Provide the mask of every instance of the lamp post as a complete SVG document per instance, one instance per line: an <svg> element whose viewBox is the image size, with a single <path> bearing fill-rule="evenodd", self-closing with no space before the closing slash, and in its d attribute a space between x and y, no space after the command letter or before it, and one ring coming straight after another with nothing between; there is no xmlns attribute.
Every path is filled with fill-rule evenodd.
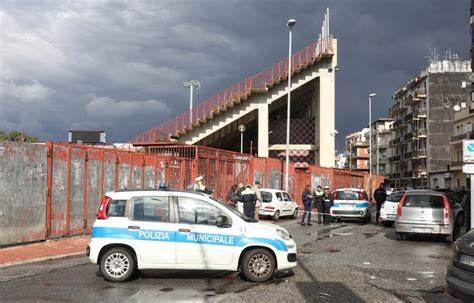
<svg viewBox="0 0 474 303"><path fill-rule="evenodd" d="M369 196L372 197L372 139L371 118L371 107L372 97L375 97L376 95L375 93L371 93L370 95L369 93L369 190L370 192Z"/></svg>
<svg viewBox="0 0 474 303"><path fill-rule="evenodd" d="M245 125L240 125L239 124L238 129L241 134L241 140L240 149L240 153L243 153L243 135L246 129Z"/></svg>
<svg viewBox="0 0 474 303"><path fill-rule="evenodd" d="M288 73L287 104L287 119L286 142L286 155L285 176L285 191L289 192L289 152L290 130L290 125L291 91L291 72L292 66L291 68L292 44L292 28L296 23L295 19L288 20L287 25L289 28L289 45L288 66L288 70L287 75Z"/></svg>
<svg viewBox="0 0 474 303"><path fill-rule="evenodd" d="M190 127L192 124L192 115L193 97L193 89L195 86L198 90L199 89L201 84L199 81L195 80L192 80L183 82L183 87L189 87L190 89L190 96L189 115L189 121Z"/></svg>

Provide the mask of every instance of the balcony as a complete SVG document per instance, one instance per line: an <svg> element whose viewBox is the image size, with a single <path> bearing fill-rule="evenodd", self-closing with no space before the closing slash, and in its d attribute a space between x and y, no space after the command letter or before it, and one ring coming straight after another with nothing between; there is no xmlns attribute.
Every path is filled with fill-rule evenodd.
<svg viewBox="0 0 474 303"><path fill-rule="evenodd" d="M398 102L396 103L392 106L390 110L390 114L393 116L395 114L402 112L407 109L403 106L402 106L401 102Z"/></svg>
<svg viewBox="0 0 474 303"><path fill-rule="evenodd" d="M427 129L418 129L418 130L414 132L416 137L419 138L426 138L427 136Z"/></svg>
<svg viewBox="0 0 474 303"><path fill-rule="evenodd" d="M474 139L474 133L472 130L471 132L467 132L459 135L453 136L451 138L451 143L460 143L465 139Z"/></svg>
<svg viewBox="0 0 474 303"><path fill-rule="evenodd" d="M427 173L425 169L419 169L414 171L413 172L413 178L425 178L427 177Z"/></svg>
<svg viewBox="0 0 474 303"><path fill-rule="evenodd" d="M408 113L410 114L405 115L403 118L404 123L408 122L408 121L412 120L413 116L413 113Z"/></svg>
<svg viewBox="0 0 474 303"><path fill-rule="evenodd" d="M401 125L402 123L403 125L403 120L401 119L399 119L395 121L393 125L393 127L394 129Z"/></svg>
<svg viewBox="0 0 474 303"><path fill-rule="evenodd" d="M427 156L427 150L425 149L421 149L413 151L413 157L416 158L426 158Z"/></svg>
<svg viewBox="0 0 474 303"><path fill-rule="evenodd" d="M427 98L427 94L425 89L418 89L414 91L414 96L417 98L423 99Z"/></svg>
<svg viewBox="0 0 474 303"><path fill-rule="evenodd" d="M405 134L403 138L404 141L407 141L413 138L414 137L413 133L407 133L409 134Z"/></svg>
<svg viewBox="0 0 474 303"><path fill-rule="evenodd" d="M399 137L390 141L390 145L396 145L401 143L402 137Z"/></svg>
<svg viewBox="0 0 474 303"><path fill-rule="evenodd" d="M413 119L415 120L419 120L423 118L423 119L427 117L426 109L414 109L413 112Z"/></svg>
<svg viewBox="0 0 474 303"><path fill-rule="evenodd" d="M395 155L397 156L390 157L389 160L391 162L401 161L400 160L400 155Z"/></svg>

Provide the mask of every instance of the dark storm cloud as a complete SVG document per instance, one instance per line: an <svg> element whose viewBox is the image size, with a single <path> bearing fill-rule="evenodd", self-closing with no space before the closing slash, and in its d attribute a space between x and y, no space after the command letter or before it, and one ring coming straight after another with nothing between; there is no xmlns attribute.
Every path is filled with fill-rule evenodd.
<svg viewBox="0 0 474 303"><path fill-rule="evenodd" d="M195 94L198 103L232 84L273 64L287 55L287 20L291 17L298 21L294 31L294 46L297 50L317 39L326 6L331 10L331 31L339 42L339 71L336 82L336 124L339 131L338 144L340 150L344 135L367 125L367 97L370 92L378 93L373 105L373 118L386 116L393 92L411 77L426 67L429 51L435 47L442 51L449 48L467 59L469 52L469 4L467 0L449 1L439 0L395 1L370 0L308 1L112 1L108 2L86 1L13 1L0 3L0 110L0 130L21 129L45 139L64 140L68 129L102 129L107 131L111 140L124 141L146 129L167 121L186 109L188 96L181 83L186 80L199 79L203 85Z"/></svg>

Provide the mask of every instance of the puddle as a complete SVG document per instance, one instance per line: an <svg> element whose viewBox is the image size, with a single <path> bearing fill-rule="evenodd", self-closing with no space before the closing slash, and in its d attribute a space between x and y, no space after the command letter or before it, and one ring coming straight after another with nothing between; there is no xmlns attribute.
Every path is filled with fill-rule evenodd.
<svg viewBox="0 0 474 303"><path fill-rule="evenodd" d="M433 255L429 255L428 258L436 259L440 260L438 259L451 259L451 255L450 257L445 256Z"/></svg>
<svg viewBox="0 0 474 303"><path fill-rule="evenodd" d="M377 235L379 233L365 233L362 235L366 236L367 239L371 238Z"/></svg>
<svg viewBox="0 0 474 303"><path fill-rule="evenodd" d="M328 251L331 253L336 253L341 251L337 249L336 249L329 249Z"/></svg>

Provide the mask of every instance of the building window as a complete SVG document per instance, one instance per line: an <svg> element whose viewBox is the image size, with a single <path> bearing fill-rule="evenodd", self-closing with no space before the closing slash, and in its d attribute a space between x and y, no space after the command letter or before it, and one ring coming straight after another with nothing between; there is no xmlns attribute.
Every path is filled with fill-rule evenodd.
<svg viewBox="0 0 474 303"><path fill-rule="evenodd" d="M437 178L433 178L433 187L436 187L434 188L438 187L438 179Z"/></svg>

